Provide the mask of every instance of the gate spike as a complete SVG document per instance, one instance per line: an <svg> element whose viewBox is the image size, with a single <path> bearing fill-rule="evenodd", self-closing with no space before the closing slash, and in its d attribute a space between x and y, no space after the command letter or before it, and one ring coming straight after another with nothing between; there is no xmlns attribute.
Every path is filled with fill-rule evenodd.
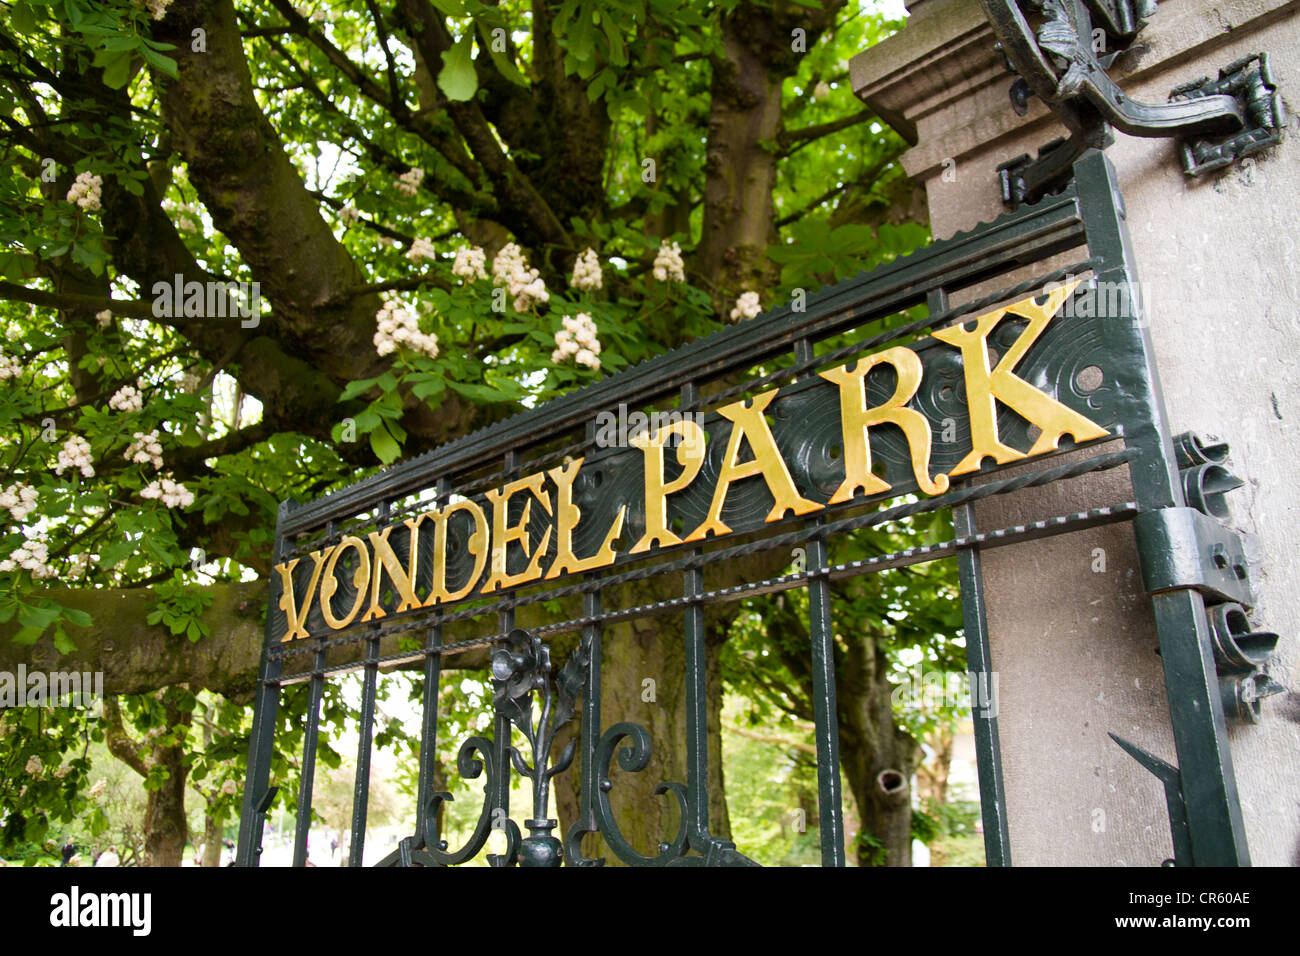
<svg viewBox="0 0 1300 956"><path fill-rule="evenodd" d="M1165 865L1192 866L1192 853L1184 800L1181 788L1181 776L1178 769L1160 758L1127 741L1113 733L1107 733L1114 741L1140 764L1154 774L1164 786L1174 852L1173 861L1165 861Z"/></svg>

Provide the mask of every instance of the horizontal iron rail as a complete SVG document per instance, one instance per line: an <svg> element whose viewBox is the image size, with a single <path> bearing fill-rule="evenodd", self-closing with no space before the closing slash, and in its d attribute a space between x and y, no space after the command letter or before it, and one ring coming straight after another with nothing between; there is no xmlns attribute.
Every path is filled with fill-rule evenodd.
<svg viewBox="0 0 1300 956"><path fill-rule="evenodd" d="M823 572L806 571L720 589L705 591L698 597L682 597L605 612L599 615L579 617L531 629L530 633L540 637L577 631L588 625L607 624L679 610L692 603L717 604L804 587L812 577L825 573L832 581L906 567L954 556L963 548L974 547L986 550L1134 519L1139 510L1134 501L1113 505L950 539L930 545L902 550L855 561L831 565ZM387 668L493 645L506 639L506 633L499 634L439 647L417 649L381 656L377 661L378 667ZM363 660L295 673L274 682L282 687L304 682L315 676L324 676L360 670L367 666Z"/></svg>

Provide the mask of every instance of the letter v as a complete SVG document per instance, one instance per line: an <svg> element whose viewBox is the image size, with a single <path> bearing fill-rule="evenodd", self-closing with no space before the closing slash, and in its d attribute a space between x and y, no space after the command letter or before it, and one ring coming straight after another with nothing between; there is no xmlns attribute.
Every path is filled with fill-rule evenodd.
<svg viewBox="0 0 1300 956"><path fill-rule="evenodd" d="M299 611L293 585L293 572L300 559L296 558L286 564L276 565L275 570L280 574L282 582L282 592L279 603L280 609L285 612L288 628L282 642L309 636L305 625L320 578L323 566L335 546L322 550L314 551L309 555L315 564L305 593L301 611Z"/></svg>

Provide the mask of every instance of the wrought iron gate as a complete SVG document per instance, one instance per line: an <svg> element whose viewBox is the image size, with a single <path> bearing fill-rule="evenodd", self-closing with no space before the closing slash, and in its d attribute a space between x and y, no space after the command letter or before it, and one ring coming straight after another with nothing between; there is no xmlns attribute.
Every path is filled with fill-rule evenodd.
<svg viewBox="0 0 1300 956"><path fill-rule="evenodd" d="M986 549L1113 522L1133 522L1154 606L1179 766L1177 770L1123 743L1167 784L1175 860L1180 864L1245 864L1248 858L1227 743L1208 604L1251 605L1239 543L1212 518L1216 486L1205 481L1213 450L1169 434L1137 295L1100 296L1093 311L1066 307L1097 290L1132 290L1135 277L1121 198L1109 160L1093 150L1077 161L1074 181L1062 192L809 297L804 310L782 307L394 467L313 503L281 505L240 832L238 863L257 866L265 815L273 799L272 748L282 687L310 683L293 860L304 865L324 681L356 669L364 672L350 864L362 862L378 670L399 664L423 666L423 720L415 830L384 862L390 865L454 865L480 854L494 823L507 834L505 851L488 859L495 865L599 865L582 854L582 834L598 831L619 860L641 865L745 865L743 849L710 833L704 606L802 587L808 594L822 862L844 865L830 581L951 556L959 561L969 671L992 673L980 562ZM607 725L601 713L602 648L611 623L665 613L685 616L687 776L659 786L681 810L677 837L646 854L624 840L610 805L612 760L631 773L646 767L652 748L681 746L625 721ZM474 834L463 848L447 848L438 832L433 767L443 658L484 646L492 650L493 734L464 740L457 766L463 777L486 771L485 801ZM1133 497L1018 527L979 529L975 501L1092 472L1124 468L1131 478ZM834 564L830 548L839 534L952 507L956 533L943 543ZM974 718L988 864L1011 863L996 715ZM805 546L805 570L725 588L708 588L705 569L752 553ZM594 419L617 405L669 409L626 445L601 441ZM560 842L548 813L550 778L572 765L581 782L581 813ZM680 574L680 598L607 609L602 598L624 583ZM527 631L515 627L516 608L558 599L581 600L581 614ZM534 782L526 838L508 812L511 768ZM576 632L576 650L553 672L547 640ZM582 725L574 746L552 755L556 729L575 715ZM445 642L448 628L472 619L490 622L489 634ZM957 439L931 447L929 421L955 421ZM512 724L522 732L532 754L511 746ZM1008 478L995 473L1011 463L1035 465Z"/></svg>

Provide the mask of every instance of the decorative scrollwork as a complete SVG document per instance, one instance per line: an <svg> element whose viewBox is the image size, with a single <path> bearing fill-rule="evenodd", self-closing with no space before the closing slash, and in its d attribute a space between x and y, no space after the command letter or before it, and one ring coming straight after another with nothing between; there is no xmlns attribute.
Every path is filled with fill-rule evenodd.
<svg viewBox="0 0 1300 956"><path fill-rule="evenodd" d="M612 726L602 736L596 748L595 759L598 770L598 783L595 809L599 830L612 851L621 860L629 865L666 866L681 858L687 850L688 824L688 806L686 788L678 783L660 783L654 791L655 795L672 793L677 801L680 820L677 834L672 842L660 844L657 856L647 856L634 849L623 835L613 816L609 795L612 785L609 772L615 749L627 737L632 743L619 750L618 759L622 769L629 772L642 772L648 766L652 753L651 737L646 729L634 723L622 722Z"/></svg>
<svg viewBox="0 0 1300 956"><path fill-rule="evenodd" d="M458 753L457 770L461 777L468 780L477 779L487 769L483 808L472 834L464 846L453 852L447 851L448 842L439 838L437 831L438 810L444 801L449 802L455 798L448 792L434 792L428 803L425 818L424 848L420 855L427 855L432 865L445 866L459 865L474 857L486 843L493 824L494 795L497 791L498 775L504 768L497 767L492 741L480 736L474 736L464 741ZM481 760L474 757L475 752L483 755Z"/></svg>
<svg viewBox="0 0 1300 956"><path fill-rule="evenodd" d="M531 764L517 748L509 747L510 759L516 771L533 782L533 818L523 821L530 834L517 848L521 866L559 866L564 850L559 840L549 834L558 822L547 816L551 779L570 767L576 752L577 740L572 740L552 764L551 753L558 730L573 717L581 690L586 681L590 662L589 638L584 638L556 677L552 680L549 647L523 629L515 629L508 635L504 646L493 653L491 662L495 711L518 727L528 742L532 753ZM532 695L533 690L540 691L542 702L540 714L534 722Z"/></svg>

